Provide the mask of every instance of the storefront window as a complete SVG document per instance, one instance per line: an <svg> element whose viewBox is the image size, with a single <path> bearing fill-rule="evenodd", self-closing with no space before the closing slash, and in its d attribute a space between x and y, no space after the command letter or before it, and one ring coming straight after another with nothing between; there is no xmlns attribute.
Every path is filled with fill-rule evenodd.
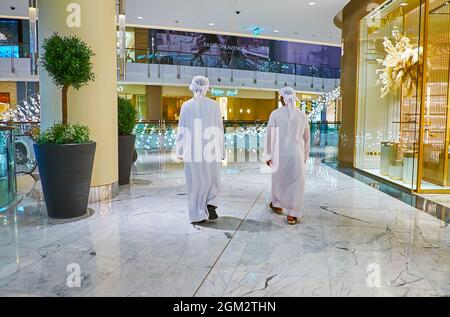
<svg viewBox="0 0 450 317"><path fill-rule="evenodd" d="M423 86L424 90L423 102L424 104L422 124L423 142L421 149L422 155L420 164L419 173L421 177L420 187L422 191L435 190L450 189L449 160L449 82L450 44L450 3L446 0L428 0L425 12L425 22L426 27L424 36L425 38L426 80Z"/></svg>
<svg viewBox="0 0 450 317"><path fill-rule="evenodd" d="M418 0L405 2L400 0L387 2L361 20L361 27L356 155L355 167L421 193L450 193L449 158L450 154L449 139L450 124L449 120L450 10L450 3L445 0Z"/></svg>
<svg viewBox="0 0 450 317"><path fill-rule="evenodd" d="M355 164L357 168L386 179L413 190L417 189L417 176L419 153L420 101L421 81L420 75L422 50L421 35L421 0L407 1L398 0L387 2L361 20L360 37L359 78L356 154ZM410 63L399 68L407 53ZM387 75L387 80L383 81L383 73Z"/></svg>

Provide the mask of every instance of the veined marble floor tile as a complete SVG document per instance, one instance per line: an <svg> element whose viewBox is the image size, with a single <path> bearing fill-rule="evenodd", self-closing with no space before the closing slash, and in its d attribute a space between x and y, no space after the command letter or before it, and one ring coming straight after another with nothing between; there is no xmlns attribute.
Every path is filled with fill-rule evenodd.
<svg viewBox="0 0 450 317"><path fill-rule="evenodd" d="M140 297L169 296L192 297L208 272L207 268L196 267L179 264L166 264L136 261L129 261L89 291L85 296L120 297Z"/></svg>
<svg viewBox="0 0 450 317"><path fill-rule="evenodd" d="M372 284L366 285L368 284L356 283L350 280L339 279L331 280L331 292L333 297L438 297L439 293L433 289L423 289L411 287L404 287L400 288L390 287L378 287Z"/></svg>
<svg viewBox="0 0 450 317"><path fill-rule="evenodd" d="M141 251L151 243L150 237L134 233L130 233L110 232L102 235L101 230L97 232L90 232L78 240L68 243L61 248L60 252L68 252L82 255L86 253L113 258L121 261L125 261L135 257Z"/></svg>
<svg viewBox="0 0 450 317"><path fill-rule="evenodd" d="M225 291L229 284L234 273L234 270L225 270L214 268L208 274L204 281L202 283L200 287L196 292L194 296L199 297L220 297L224 296Z"/></svg>
<svg viewBox="0 0 450 317"><path fill-rule="evenodd" d="M117 197L109 201L90 204L90 215L80 220L59 221L47 218L39 183L20 182L25 199L14 210L0 214L0 296L268 296L448 296L450 292L450 229L441 221L383 193L322 164L319 157L308 161L304 215L299 226L287 226L286 215L277 215L268 208L271 198L271 176L267 168L258 163L230 163L222 168L222 191L219 195L219 221L195 226L189 223L183 165L168 162L168 156L139 157L130 186L122 186ZM74 282L71 268L80 266L81 287L69 287L67 282Z"/></svg>
<svg viewBox="0 0 450 317"><path fill-rule="evenodd" d="M22 248L21 244L17 243L8 247L1 248L0 259L0 280L9 276L28 266L46 258L51 255L63 249L67 245L81 239L86 236L86 231L81 230L74 233L66 235L62 238L50 241L42 240L42 242L46 242L48 243L33 247L25 245Z"/></svg>
<svg viewBox="0 0 450 317"><path fill-rule="evenodd" d="M330 285L329 280L324 280L306 279L301 277L270 273L259 273L240 271L236 271L233 275L224 294L227 297L327 297L331 296Z"/></svg>
<svg viewBox="0 0 450 317"><path fill-rule="evenodd" d="M213 266L225 248L229 241L228 237L224 235L220 236L210 235L206 233L189 235L171 234L161 234L151 242L141 251L135 256L134 260L141 262L150 262L172 264L183 264L188 266L209 267Z"/></svg>
<svg viewBox="0 0 450 317"><path fill-rule="evenodd" d="M446 296L450 296L450 265L447 264L450 263L450 248L439 248L431 250L427 253L422 253L415 256L414 261L419 269L433 288L440 294Z"/></svg>
<svg viewBox="0 0 450 317"><path fill-rule="evenodd" d="M0 280L1 280L34 263L40 260L47 255L41 253L37 250L32 250L14 247L13 246L1 248L0 259Z"/></svg>
<svg viewBox="0 0 450 317"><path fill-rule="evenodd" d="M427 281L426 276L411 257L392 256L385 256L382 252L368 256L366 255L358 255L354 250L345 250L333 248L327 249L327 255L331 280L338 279L348 280L358 284L366 284L368 280L375 277L379 279L379 283L382 288L390 287L399 288L430 289L434 289L431 284Z"/></svg>
<svg viewBox="0 0 450 317"><path fill-rule="evenodd" d="M99 256L88 254L76 254L70 253L58 252L28 266L12 275L0 280L0 290L21 293L29 293L45 296L82 296L97 284L117 270L124 263L112 258Z"/></svg>
<svg viewBox="0 0 450 317"><path fill-rule="evenodd" d="M14 297L14 298L21 297L41 297L41 296L29 293L19 293L7 291L1 291L0 289L0 298L3 297L3 298Z"/></svg>

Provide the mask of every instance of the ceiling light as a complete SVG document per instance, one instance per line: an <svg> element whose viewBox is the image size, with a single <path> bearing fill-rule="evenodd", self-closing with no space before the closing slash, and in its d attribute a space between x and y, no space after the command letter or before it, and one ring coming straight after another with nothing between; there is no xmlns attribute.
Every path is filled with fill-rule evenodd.
<svg viewBox="0 0 450 317"><path fill-rule="evenodd" d="M401 6L406 6L409 4L406 2L404 2L399 5Z"/></svg>
<svg viewBox="0 0 450 317"><path fill-rule="evenodd" d="M279 33L279 30L274 30L274 33Z"/></svg>
<svg viewBox="0 0 450 317"><path fill-rule="evenodd" d="M316 4L316 2L309 2L308 5L311 6L317 5Z"/></svg>
<svg viewBox="0 0 450 317"><path fill-rule="evenodd" d="M136 17L140 20L142 20L144 18L141 16Z"/></svg>
<svg viewBox="0 0 450 317"><path fill-rule="evenodd" d="M211 22L210 21L209 26L214 26L215 24Z"/></svg>

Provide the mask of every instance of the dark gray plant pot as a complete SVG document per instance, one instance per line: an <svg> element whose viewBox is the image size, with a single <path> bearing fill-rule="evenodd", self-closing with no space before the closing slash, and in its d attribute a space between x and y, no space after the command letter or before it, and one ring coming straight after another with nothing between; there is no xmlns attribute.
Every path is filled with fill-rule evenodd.
<svg viewBox="0 0 450 317"><path fill-rule="evenodd" d="M84 144L74 144L58 145L48 144L42 145L34 144L35 153L38 164L39 172L46 204L49 217L57 219L67 219L80 217L86 214L88 203L96 145L96 142Z"/></svg>
<svg viewBox="0 0 450 317"><path fill-rule="evenodd" d="M119 185L123 186L124 185L128 185L130 182L131 168L132 168L135 145L136 135L120 135L118 139L118 148L119 148L118 152L119 166Z"/></svg>

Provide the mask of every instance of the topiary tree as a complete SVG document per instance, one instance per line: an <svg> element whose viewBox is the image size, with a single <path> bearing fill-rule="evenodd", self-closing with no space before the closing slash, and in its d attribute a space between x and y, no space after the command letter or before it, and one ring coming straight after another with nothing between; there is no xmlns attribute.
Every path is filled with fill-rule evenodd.
<svg viewBox="0 0 450 317"><path fill-rule="evenodd" d="M118 97L118 135L131 135L135 126L136 122L137 111L136 110L129 100Z"/></svg>
<svg viewBox="0 0 450 317"><path fill-rule="evenodd" d="M58 35L58 33L54 33L50 38L44 39L42 47L44 51L41 57L41 64L51 77L53 82L58 88L62 89L62 124L68 124L67 95L68 89L72 87L78 90L89 82L95 80L95 75L93 71L93 65L91 59L95 55L91 48L84 42L76 36L72 36L66 37Z"/></svg>

